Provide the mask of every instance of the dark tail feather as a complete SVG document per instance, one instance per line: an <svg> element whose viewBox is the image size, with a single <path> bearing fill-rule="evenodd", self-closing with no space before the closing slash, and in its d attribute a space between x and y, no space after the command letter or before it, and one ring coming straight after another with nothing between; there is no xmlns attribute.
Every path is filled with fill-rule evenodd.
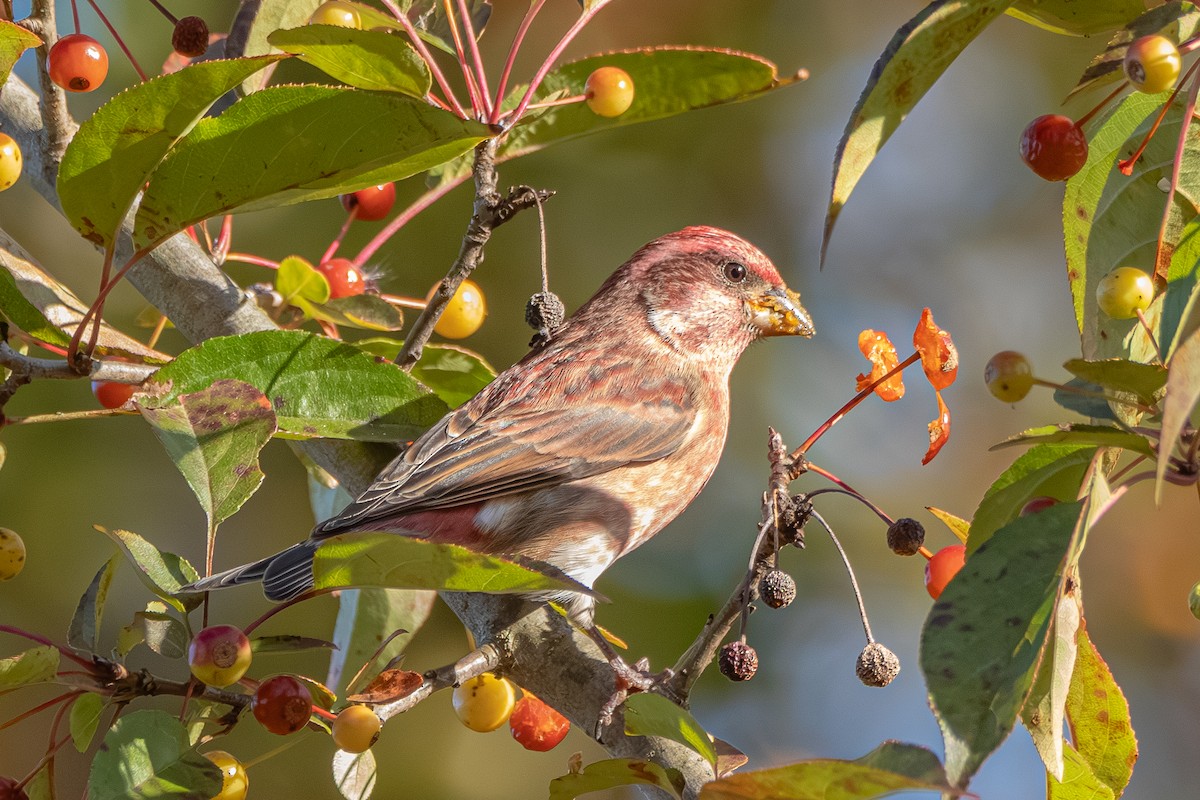
<svg viewBox="0 0 1200 800"><path fill-rule="evenodd" d="M202 579L182 588L183 592L203 592L249 583L262 582L265 596L269 599L278 602L289 600L312 588L314 581L312 561L318 544L312 541L305 541L259 561L231 569Z"/></svg>

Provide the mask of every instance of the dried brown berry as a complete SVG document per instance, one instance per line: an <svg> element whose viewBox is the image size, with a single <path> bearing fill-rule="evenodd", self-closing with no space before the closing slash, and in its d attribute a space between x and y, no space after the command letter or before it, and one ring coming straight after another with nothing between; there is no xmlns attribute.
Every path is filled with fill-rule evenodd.
<svg viewBox="0 0 1200 800"><path fill-rule="evenodd" d="M776 609L785 607L793 602L797 594L795 580L787 573L778 569L774 569L765 573L760 580L758 588L760 596L767 605Z"/></svg>
<svg viewBox="0 0 1200 800"><path fill-rule="evenodd" d="M555 330L562 325L565 318L565 308L561 299L554 292L544 291L532 295L526 305L525 316L526 321L537 333L531 342L531 346L536 346L548 341Z"/></svg>
<svg viewBox="0 0 1200 800"><path fill-rule="evenodd" d="M911 518L900 518L890 525L887 531L887 541L890 549L898 555L909 556L917 554L924 543L925 531L921 523Z"/></svg>
<svg viewBox="0 0 1200 800"><path fill-rule="evenodd" d="M720 650L718 661L720 671L724 676L733 681L744 681L752 679L758 670L758 658L755 649L742 641L726 643Z"/></svg>
<svg viewBox="0 0 1200 800"><path fill-rule="evenodd" d="M202 18L195 16L189 16L181 19L177 22L172 34L172 46L174 50L182 55L194 58L204 55L208 47L209 41L209 29L206 23Z"/></svg>
<svg viewBox="0 0 1200 800"><path fill-rule="evenodd" d="M860 652L856 664L856 673L861 682L868 686L883 687L889 684L898 674L900 670L900 663L898 657L888 648L876 642L871 642Z"/></svg>

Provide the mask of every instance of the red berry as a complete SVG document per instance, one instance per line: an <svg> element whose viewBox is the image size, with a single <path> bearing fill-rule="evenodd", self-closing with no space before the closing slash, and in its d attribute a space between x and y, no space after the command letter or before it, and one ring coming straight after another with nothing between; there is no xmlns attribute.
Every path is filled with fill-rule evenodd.
<svg viewBox="0 0 1200 800"><path fill-rule="evenodd" d="M946 546L934 554L926 564L925 571L925 584L928 592L934 599L938 598L946 586L961 569L965 562L965 545L961 544Z"/></svg>
<svg viewBox="0 0 1200 800"><path fill-rule="evenodd" d="M1054 505L1058 504L1058 500L1052 497L1046 496L1036 496L1027 501L1020 511L1019 516L1023 517L1038 513Z"/></svg>
<svg viewBox="0 0 1200 800"><path fill-rule="evenodd" d="M1038 175L1047 181L1061 181L1073 176L1082 168L1088 157L1088 143L1082 130L1068 116L1048 114L1035 119L1025 128L1020 141L1020 151L1022 159Z"/></svg>
<svg viewBox="0 0 1200 800"><path fill-rule="evenodd" d="M509 719L509 725L513 736L525 749L541 752L547 751L558 745L570 730L570 721L543 701L526 691L517 702Z"/></svg>
<svg viewBox="0 0 1200 800"><path fill-rule="evenodd" d="M249 640L239 628L231 625L214 625L198 632L189 644L188 653L189 666L193 675L201 682L219 688L230 686L240 680L250 666L252 654Z"/></svg>
<svg viewBox="0 0 1200 800"><path fill-rule="evenodd" d="M359 190L350 194L341 195L340 199L347 212L357 210L356 219L366 221L377 221L386 218L395 203L395 187L392 182L384 184Z"/></svg>
<svg viewBox="0 0 1200 800"><path fill-rule="evenodd" d="M182 55L193 58L203 56L207 50L209 42L209 29L204 19L196 16L189 16L181 19L176 23L172 35L172 46L174 50Z"/></svg>
<svg viewBox="0 0 1200 800"><path fill-rule="evenodd" d="M103 408L114 409L124 406L134 394L136 387L131 384L119 383L107 381L92 381L92 391Z"/></svg>
<svg viewBox="0 0 1200 800"><path fill-rule="evenodd" d="M0 800L28 800L28 796L23 787L18 789L18 781L13 778L0 776Z"/></svg>
<svg viewBox="0 0 1200 800"><path fill-rule="evenodd" d="M251 704L253 715L268 731L281 735L285 735L297 732L306 726L311 716L312 697L309 689L295 677L286 674L272 677L262 682L256 691Z"/></svg>
<svg viewBox="0 0 1200 800"><path fill-rule="evenodd" d="M334 258L319 264L318 269L326 278L330 286L330 298L335 299L363 294L366 287L366 280L361 270L348 259L340 258Z"/></svg>
<svg viewBox="0 0 1200 800"><path fill-rule="evenodd" d="M51 80L63 89L74 92L89 92L99 87L106 77L108 69L108 55L98 41L89 36L77 33L63 37L57 41L51 49L48 56L48 70Z"/></svg>

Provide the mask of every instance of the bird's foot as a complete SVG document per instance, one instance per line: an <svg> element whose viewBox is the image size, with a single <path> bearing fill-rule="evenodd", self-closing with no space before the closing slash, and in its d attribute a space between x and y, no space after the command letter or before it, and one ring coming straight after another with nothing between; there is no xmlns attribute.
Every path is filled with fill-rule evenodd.
<svg viewBox="0 0 1200 800"><path fill-rule="evenodd" d="M609 656L608 661L614 673L615 679L614 692L600 710L597 725L597 735L611 724L613 715L618 707L624 702L630 694L659 690L668 685L674 674L673 670L667 669L657 673L650 672L648 659L642 658L632 666L614 653Z"/></svg>

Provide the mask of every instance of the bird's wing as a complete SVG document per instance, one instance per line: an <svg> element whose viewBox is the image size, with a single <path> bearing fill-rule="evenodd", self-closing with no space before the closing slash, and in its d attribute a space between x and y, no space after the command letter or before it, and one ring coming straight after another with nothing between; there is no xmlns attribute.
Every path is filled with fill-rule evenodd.
<svg viewBox="0 0 1200 800"><path fill-rule="evenodd" d="M376 525L379 521L430 510L460 506L596 475L625 465L656 460L674 452L685 439L696 418L694 385L683 376L651 371L623 360L620 353L592 353L574 365L578 353L545 358L536 370L526 363L501 375L476 398L438 423L382 472L373 485L335 517L317 526L313 535L319 537Z"/></svg>

